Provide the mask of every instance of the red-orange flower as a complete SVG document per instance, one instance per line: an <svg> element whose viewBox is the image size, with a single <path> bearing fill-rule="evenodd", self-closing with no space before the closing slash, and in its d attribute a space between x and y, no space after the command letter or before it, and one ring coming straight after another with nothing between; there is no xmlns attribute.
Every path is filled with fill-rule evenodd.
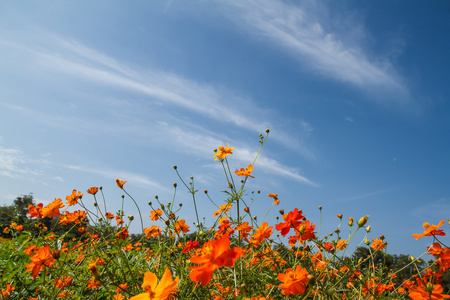
<svg viewBox="0 0 450 300"><path fill-rule="evenodd" d="M62 203L62 200L58 198L59 199L54 198L56 199L45 207L42 208L42 218L49 217L57 217L61 214L60 213L59 209L66 206Z"/></svg>
<svg viewBox="0 0 450 300"><path fill-rule="evenodd" d="M56 262L54 258L53 260L52 253L48 244L44 247L40 248L38 252L35 254L31 256L31 263L25 265L28 269L25 271L27 272L31 271L32 272L31 276L35 279L41 270L45 269L45 267L50 267Z"/></svg>
<svg viewBox="0 0 450 300"><path fill-rule="evenodd" d="M276 229L281 232L281 234L284 238L289 232L291 228L295 228L301 224L301 220L305 217L302 215L302 211L299 211L297 207L294 210L283 216L284 223L280 223L276 225Z"/></svg>
<svg viewBox="0 0 450 300"><path fill-rule="evenodd" d="M185 248L181 251L184 253L186 253L193 249L199 248L199 244L197 240L193 241L189 241L187 242Z"/></svg>
<svg viewBox="0 0 450 300"><path fill-rule="evenodd" d="M294 272L291 268L287 269L285 274L281 273L278 274L278 279L284 283L279 285L282 289L282 294L287 296L288 295L295 294L293 295L301 294L305 292L308 279L308 275L307 270L302 268L301 266L297 266Z"/></svg>
<svg viewBox="0 0 450 300"><path fill-rule="evenodd" d="M128 181L124 181L117 179L116 179L116 183L119 188L123 189L123 185Z"/></svg>
<svg viewBox="0 0 450 300"><path fill-rule="evenodd" d="M252 178L255 178L251 174L253 170L253 165L250 164L247 168L241 168L240 170L236 169L235 172L236 175L241 176L248 176Z"/></svg>
<svg viewBox="0 0 450 300"><path fill-rule="evenodd" d="M234 154L231 152L235 149L234 148L230 148L228 147L228 143L226 143L226 147L222 146L219 147L217 152L215 153L213 157L217 157L213 160L215 160L219 159L220 160L226 157L227 155L232 154Z"/></svg>
<svg viewBox="0 0 450 300"><path fill-rule="evenodd" d="M172 279L172 275L169 269L167 267L159 283L157 277L154 273L150 272L145 272L143 283L141 287L143 288L145 292L132 297L128 300L165 300L172 299L172 294L176 293L178 289L177 285L179 282L179 276L174 280Z"/></svg>
<svg viewBox="0 0 450 300"><path fill-rule="evenodd" d="M421 234L412 234L412 236L416 238L416 240L420 239L422 237L426 236L439 235L443 236L446 234L442 231L444 230L438 230L436 229L440 227L446 222L443 220L442 219L438 225L431 225L428 223L427 222L423 223L423 226L426 230Z"/></svg>
<svg viewBox="0 0 450 300"><path fill-rule="evenodd" d="M38 218L42 217L42 211L43 205L44 204L40 203L39 204L35 206L31 205L28 206L28 213L26 214L29 214L31 219L32 218L34 217Z"/></svg>
<svg viewBox="0 0 450 300"><path fill-rule="evenodd" d="M220 239L212 240L205 243L202 248L202 252L200 256L195 256L190 259L191 262L197 264L201 264L201 266L190 267L189 270L192 270L189 276L196 283L201 280L202 285L205 286L209 283L215 270L223 266L232 267L236 260L243 255L243 249L239 247L235 247L229 250L230 242L228 236L224 236Z"/></svg>

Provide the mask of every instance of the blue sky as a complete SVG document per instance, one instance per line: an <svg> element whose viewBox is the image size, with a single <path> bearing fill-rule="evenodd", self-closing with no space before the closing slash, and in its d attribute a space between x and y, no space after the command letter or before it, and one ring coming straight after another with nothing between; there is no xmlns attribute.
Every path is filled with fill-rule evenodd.
<svg viewBox="0 0 450 300"><path fill-rule="evenodd" d="M207 189L217 204L223 204L226 181L219 162L213 161L213 149L228 142L235 150L229 161L232 169L245 167L252 162L259 145L259 134L270 128L270 136L254 168L255 179L248 180L247 191L262 191L251 210L262 217L272 204L267 193L278 193L281 204L270 211L266 220L273 225L281 207L288 211L298 207L314 223L319 224L319 206L323 207L321 236L334 230L339 223L336 214L342 213L345 220L370 215L371 239L381 234L386 236L389 252L418 255L425 251L430 239L413 240L410 233L422 233L422 222L434 224L450 216L450 112L448 78L450 67L450 4L446 2L338 1L132 1L84 1L12 2L2 1L0 8L0 203L7 206L19 195L32 192L38 202L48 203L55 198L63 198L74 189L83 191L87 204L91 200L85 190L92 186L103 186L110 211L115 212L121 205L121 192L115 185L115 178L127 180L126 188L141 206L146 227L150 226L148 202L157 194L163 202L173 201L173 182L180 182L171 166L176 165L186 181L192 175L200 191ZM178 188L175 202L184 203L181 214L191 225L195 218L191 201L186 190ZM198 196L200 215L210 222L214 207L201 192ZM138 214L128 200L126 214Z"/></svg>

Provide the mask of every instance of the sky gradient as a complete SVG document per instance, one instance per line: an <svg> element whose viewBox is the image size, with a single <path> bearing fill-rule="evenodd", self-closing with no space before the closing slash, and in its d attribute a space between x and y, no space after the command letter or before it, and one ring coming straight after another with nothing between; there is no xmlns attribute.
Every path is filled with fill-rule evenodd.
<svg viewBox="0 0 450 300"><path fill-rule="evenodd" d="M175 203L183 203L181 214L190 225L195 219L192 202L173 169L174 164L187 182L192 175L199 191L206 189L218 205L224 204L226 181L220 163L213 160L214 149L227 143L236 150L228 157L231 169L245 167L252 162L259 147L259 134L270 128L270 135L254 167L254 179L248 179L247 191L261 191L251 210L262 219L272 202L267 193L278 193L281 204L268 213L266 220L273 225L279 209L302 209L307 218L319 226L318 206L322 206L321 237L332 231L340 224L336 214L343 213L343 221L368 215L372 230L369 239L385 235L390 253L420 255L432 239L415 240L410 234L423 232L422 223L436 224L450 216L450 106L449 99L450 3L443 1L428 3L418 1L398 2L385 1L251 1L116 1L0 2L0 204L9 206L17 196L32 192L37 202L47 203L70 194L73 189L82 190L86 204L93 201L85 191L92 186L103 186L109 210L115 213L121 206L121 192L115 184L115 177L127 181L125 188L139 202L147 228L151 225L148 203L157 194L162 202L173 201L173 182L179 182ZM200 215L210 224L214 207L200 191L197 197ZM125 204L125 214L138 214L129 199Z"/></svg>

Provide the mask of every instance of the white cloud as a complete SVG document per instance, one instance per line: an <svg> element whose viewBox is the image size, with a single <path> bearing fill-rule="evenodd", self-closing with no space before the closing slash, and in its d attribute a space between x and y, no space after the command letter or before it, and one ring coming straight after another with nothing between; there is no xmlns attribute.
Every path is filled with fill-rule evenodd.
<svg viewBox="0 0 450 300"><path fill-rule="evenodd" d="M300 2L290 5L280 1L268 1L250 0L248 1L230 1L225 4L231 6L232 10L228 15L242 28L248 32L256 39L262 39L272 46L279 47L288 52L303 65L308 67L324 76L347 82L362 88L373 90L377 88L383 88L395 93L406 95L408 91L403 81L385 57L373 58L363 50L361 38L363 33L355 34L356 38L349 42L349 32L338 32L338 28L329 25L332 15L321 15L320 11L325 9L321 3L314 4L305 2ZM358 24L351 24L354 26L346 26L346 31L351 27L362 27ZM329 27L336 31L324 29Z"/></svg>
<svg viewBox="0 0 450 300"><path fill-rule="evenodd" d="M38 173L25 167L26 163L25 159L23 158L23 154L20 150L11 148L5 148L0 145L0 176L12 177L13 178L22 176L26 174L31 174L36 175Z"/></svg>

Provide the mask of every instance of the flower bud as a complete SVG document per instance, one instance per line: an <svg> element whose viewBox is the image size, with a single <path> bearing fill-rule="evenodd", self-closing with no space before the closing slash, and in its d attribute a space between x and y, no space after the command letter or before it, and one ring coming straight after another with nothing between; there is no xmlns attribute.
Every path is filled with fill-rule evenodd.
<svg viewBox="0 0 450 300"><path fill-rule="evenodd" d="M177 187L177 183L175 183L172 185L176 188Z"/></svg>
<svg viewBox="0 0 450 300"><path fill-rule="evenodd" d="M358 227L362 227L363 226L367 223L369 216L367 215L361 218L360 219L358 222Z"/></svg>
<svg viewBox="0 0 450 300"><path fill-rule="evenodd" d="M370 232L371 230L371 226L370 225L366 228L366 232Z"/></svg>
<svg viewBox="0 0 450 300"><path fill-rule="evenodd" d="M134 216L133 215L129 215L128 218L130 221L134 220Z"/></svg>
<svg viewBox="0 0 450 300"><path fill-rule="evenodd" d="M319 206L319 210L322 210L322 206Z"/></svg>
<svg viewBox="0 0 450 300"><path fill-rule="evenodd" d="M149 200L148 205L151 206L152 204L151 200L150 202Z"/></svg>
<svg viewBox="0 0 450 300"><path fill-rule="evenodd" d="M364 241L366 245L370 245L370 241L367 239L364 240Z"/></svg>
<svg viewBox="0 0 450 300"><path fill-rule="evenodd" d="M349 226L353 226L353 221L354 221L353 217L350 217L348 223Z"/></svg>
<svg viewBox="0 0 450 300"><path fill-rule="evenodd" d="M340 219L342 219L343 215L341 214L337 214L337 217Z"/></svg>
<svg viewBox="0 0 450 300"><path fill-rule="evenodd" d="M175 166L174 164L173 169L175 169L176 171L177 167L176 164Z"/></svg>
<svg viewBox="0 0 450 300"><path fill-rule="evenodd" d="M204 192L206 194L209 192L205 189Z"/></svg>
<svg viewBox="0 0 450 300"><path fill-rule="evenodd" d="M249 213L249 207L245 207L247 208L244 208L244 211L247 213Z"/></svg>
<svg viewBox="0 0 450 300"><path fill-rule="evenodd" d="M279 213L282 215L284 215L284 209L280 209L282 210L279 210Z"/></svg>

